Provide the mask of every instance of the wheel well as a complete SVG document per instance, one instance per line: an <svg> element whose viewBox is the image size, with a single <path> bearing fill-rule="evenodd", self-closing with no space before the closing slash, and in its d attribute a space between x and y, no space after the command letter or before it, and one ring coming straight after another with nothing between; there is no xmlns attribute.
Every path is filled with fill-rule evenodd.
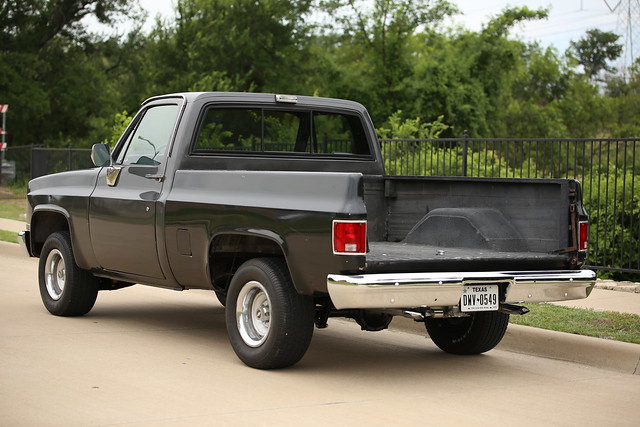
<svg viewBox="0 0 640 427"><path fill-rule="evenodd" d="M61 213L49 211L44 211L40 212L36 212L32 217L31 222L31 229L32 249L34 256L39 256L43 246L48 236L57 231L70 231L69 224L66 217Z"/></svg>
<svg viewBox="0 0 640 427"><path fill-rule="evenodd" d="M284 259L284 254L282 249L278 243L270 239L258 236L230 234L223 234L215 237L211 244L209 255L210 274L213 287L216 291L226 292L230 282L237 269L245 262L250 259L260 257L280 257Z"/></svg>

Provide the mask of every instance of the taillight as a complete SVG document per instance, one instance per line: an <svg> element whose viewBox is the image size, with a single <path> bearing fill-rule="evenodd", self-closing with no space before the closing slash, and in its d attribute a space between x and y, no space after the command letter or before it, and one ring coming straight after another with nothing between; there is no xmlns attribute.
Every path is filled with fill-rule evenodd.
<svg viewBox="0 0 640 427"><path fill-rule="evenodd" d="M366 221L360 220L333 220L333 254L359 255L366 253L367 230L367 225Z"/></svg>
<svg viewBox="0 0 640 427"><path fill-rule="evenodd" d="M588 250L588 229L589 225L587 221L580 221L578 224L578 247L579 251L584 251Z"/></svg>

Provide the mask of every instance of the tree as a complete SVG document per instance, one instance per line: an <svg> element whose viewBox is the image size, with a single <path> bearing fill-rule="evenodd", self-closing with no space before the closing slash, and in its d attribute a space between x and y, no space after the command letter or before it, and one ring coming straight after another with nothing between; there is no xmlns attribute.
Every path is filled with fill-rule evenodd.
<svg viewBox="0 0 640 427"><path fill-rule="evenodd" d="M607 61L613 61L619 58L623 50L623 46L617 43L619 36L611 32L604 32L597 29L592 29L587 31L586 36L576 42L570 42L572 54L575 54L578 63L583 66L585 75L590 79L598 79L599 74L603 71L608 72L614 72L615 68L609 65Z"/></svg>
<svg viewBox="0 0 640 427"><path fill-rule="evenodd" d="M322 72L332 76L326 94L356 99L366 104L376 120L384 120L397 110L403 109L412 76L412 39L417 31L424 31L438 24L444 17L453 13L456 9L449 3L442 0L421 0L417 1L403 0L377 0L373 2L348 0L346 1L322 1L323 10L335 18L324 39L324 49L330 56L326 64L330 68Z"/></svg>
<svg viewBox="0 0 640 427"><path fill-rule="evenodd" d="M81 23L82 19L89 15L95 16L100 23L110 24L116 16L131 13L132 9L127 0L3 0L0 3L0 26L3 30L0 34L0 45L3 51L38 51L42 49L55 38L62 34L71 39L79 40L88 38L85 26Z"/></svg>
<svg viewBox="0 0 640 427"><path fill-rule="evenodd" d="M526 46L521 42L508 39L509 30L519 21L544 18L548 12L544 9L533 11L525 7L504 10L501 14L492 18L480 32L463 31L449 36L433 32L417 34L414 59L413 90L413 105L417 115L433 120L443 113L445 123L452 126L444 135L449 136L461 136L466 129L472 137L496 137L509 136L507 127L506 114L514 92L514 84L525 64Z"/></svg>
<svg viewBox="0 0 640 427"><path fill-rule="evenodd" d="M100 137L114 104L118 102L109 88L101 59L94 48L100 41L87 31L81 19L91 14L104 23L112 22L116 17L134 10L125 0L5 0L0 3L0 24L4 30L0 34L0 92L3 96L2 102L11 105L9 142L16 145L39 143L62 145L72 141L90 139L83 143L89 145L92 139Z"/></svg>
<svg viewBox="0 0 640 427"><path fill-rule="evenodd" d="M569 136L558 103L566 94L570 81L570 71L554 49L548 48L543 50L538 44L528 45L521 58L522 62L517 71L517 75L512 86L512 96L510 100L504 117L506 133L509 137L536 138L547 137L559 138Z"/></svg>
<svg viewBox="0 0 640 427"><path fill-rule="evenodd" d="M305 22L305 17L310 11L311 0L261 0L179 0L177 4L177 17L172 26L158 25L148 41L148 71L157 86L162 88L161 92L193 90L219 90L260 91L287 88L295 75L303 58L304 45L309 27Z"/></svg>
<svg viewBox="0 0 640 427"><path fill-rule="evenodd" d="M620 53L617 35L591 30L562 58L553 50L509 38L510 31L517 23L547 17L547 9L508 8L490 19L479 32L442 28L443 18L456 12L454 5L445 0L177 0L175 20L157 22L151 34L143 34L139 25L126 36L98 37L87 30L82 19L91 14L106 24L123 15L137 13L128 0L0 0L0 102L11 104L9 141L14 144L85 145L110 137L114 113L137 110L139 102L150 96L167 92L223 90L295 93L353 99L364 103L380 128L391 129L399 123L422 125L432 122L442 123L442 137L461 136L466 129L471 137L556 137L637 136L638 118L637 68L629 81L609 76L604 85L594 82ZM576 72L577 63L582 64L585 74Z"/></svg>
<svg viewBox="0 0 640 427"><path fill-rule="evenodd" d="M618 76L613 78L607 82L606 97L607 104L610 105L613 115L607 123L612 137L620 138L628 138L640 136L640 59L638 59L630 69L630 73L627 79L622 76Z"/></svg>

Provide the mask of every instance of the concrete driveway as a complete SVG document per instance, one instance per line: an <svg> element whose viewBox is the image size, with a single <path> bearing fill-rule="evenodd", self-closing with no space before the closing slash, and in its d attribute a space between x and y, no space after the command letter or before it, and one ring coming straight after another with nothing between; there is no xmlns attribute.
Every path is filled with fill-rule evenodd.
<svg viewBox="0 0 640 427"><path fill-rule="evenodd" d="M100 294L94 310L83 318L62 318L49 315L40 302L36 276L37 260L23 257L15 244L0 243L0 425L110 426L115 425L154 426L209 425L296 426L417 424L422 425L485 425L508 424L529 425L640 425L640 377L571 363L497 350L479 356L459 357L444 354L423 336L396 331L362 332L356 324L333 319L326 330L316 330L309 352L296 367L279 371L260 371L246 367L235 356L226 337L224 310L211 293L197 291L177 292L139 286Z"/></svg>

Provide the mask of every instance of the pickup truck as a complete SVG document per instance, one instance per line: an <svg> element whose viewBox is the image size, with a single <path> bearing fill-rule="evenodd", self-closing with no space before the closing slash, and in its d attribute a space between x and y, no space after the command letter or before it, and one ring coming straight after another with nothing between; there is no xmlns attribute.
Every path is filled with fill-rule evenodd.
<svg viewBox="0 0 640 427"><path fill-rule="evenodd" d="M226 325L232 349L247 366L263 369L284 368L299 362L309 347L314 327L325 328L330 317L351 318L367 331L385 330L394 316L404 316L425 324L429 336L440 349L453 354L478 354L494 348L505 334L510 314L525 314L529 309L517 304L586 298L595 284L595 272L581 269L587 253L588 218L581 202L581 187L575 180L387 176L372 121L362 104L345 100L289 95L211 92L171 94L147 99L113 149L98 143L91 149L95 168L43 176L29 182L27 228L19 238L29 256L39 257L39 289L45 308L57 316L81 316L92 310L99 291L120 289L137 283L176 290L201 289L213 291L226 309Z"/></svg>

